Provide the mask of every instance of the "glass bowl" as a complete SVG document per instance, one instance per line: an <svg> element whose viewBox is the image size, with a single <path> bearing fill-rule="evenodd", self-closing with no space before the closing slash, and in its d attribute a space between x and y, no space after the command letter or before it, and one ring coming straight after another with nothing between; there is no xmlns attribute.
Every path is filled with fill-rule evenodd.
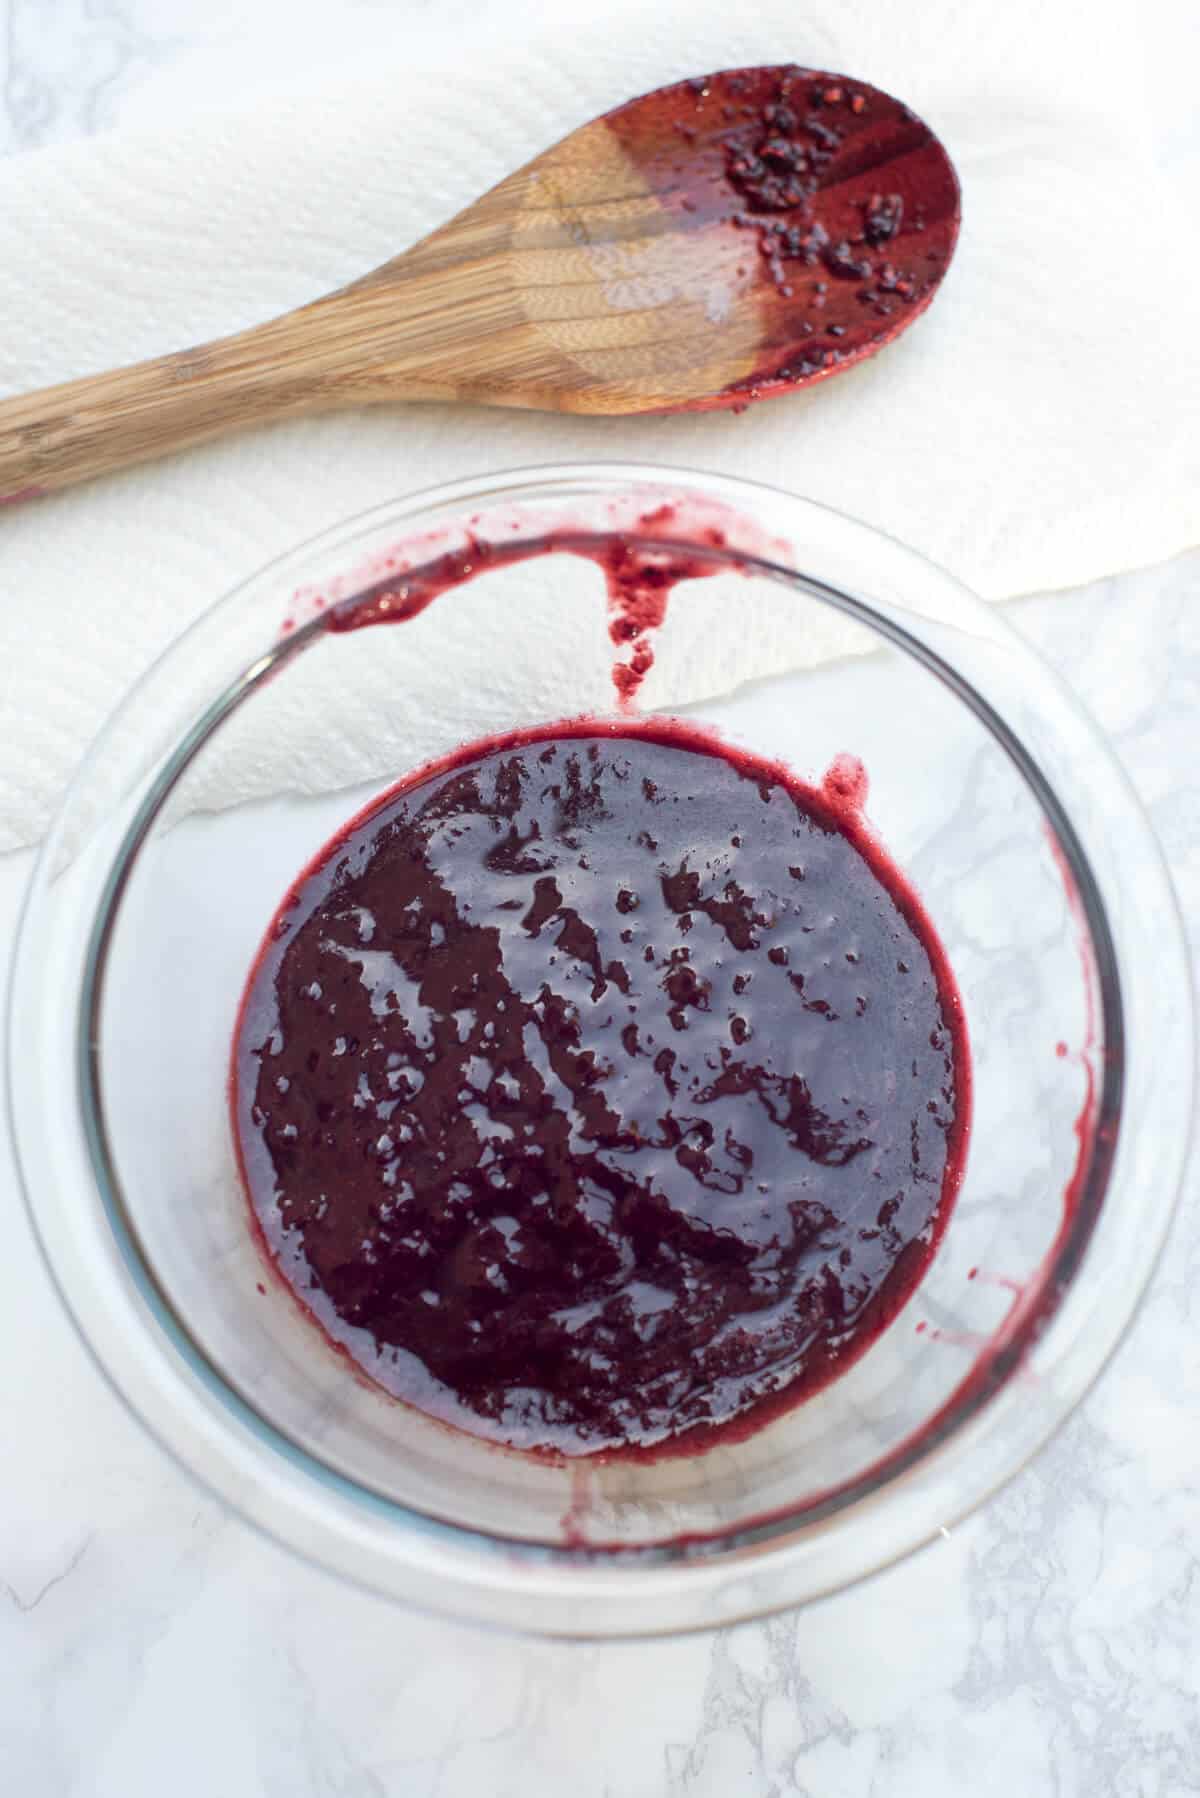
<svg viewBox="0 0 1200 1798"><path fill-rule="evenodd" d="M1171 890L1149 828L1109 751L1064 689L997 614L908 549L835 512L760 485L660 468L592 464L466 480L360 516L269 566L216 604L138 683L90 752L36 865L10 987L11 1100L20 1165L36 1230L64 1302L103 1371L162 1444L249 1520L341 1575L419 1605L488 1623L559 1634L637 1634L709 1627L825 1594L899 1557L957 1520L1019 1468L1075 1405L1127 1327L1165 1237L1187 1142L1192 1024L1185 953ZM571 553L508 564L493 551L551 532L589 548L619 532L666 556L683 539L705 567L673 595L637 708L687 717L815 782L845 752L867 767L869 822L917 886L960 982L974 1063L974 1128L958 1202L921 1285L885 1331L840 1378L754 1434L655 1461L527 1458L435 1423L355 1376L263 1269L237 1172L226 1103L229 1050L239 998L258 943L290 880L344 821L408 770L484 734L614 708L604 591L593 562ZM400 627L331 631L362 592L440 556L492 565Z"/></svg>

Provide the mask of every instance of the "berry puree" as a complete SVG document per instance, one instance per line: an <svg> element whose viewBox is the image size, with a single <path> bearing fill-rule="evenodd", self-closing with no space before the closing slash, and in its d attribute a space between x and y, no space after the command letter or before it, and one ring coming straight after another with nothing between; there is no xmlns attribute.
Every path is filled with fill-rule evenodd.
<svg viewBox="0 0 1200 1798"><path fill-rule="evenodd" d="M919 1281L946 1223L965 1159L970 1075L964 1024L952 972L917 897L862 821L863 769L841 757L817 789L688 725L630 718L573 721L470 746L408 778L343 829L287 893L251 974L234 1041L232 1096L238 1150L253 1214L272 1261L308 1314L373 1383L425 1413L500 1444L563 1455L672 1452L753 1428L841 1373L891 1321Z"/></svg>

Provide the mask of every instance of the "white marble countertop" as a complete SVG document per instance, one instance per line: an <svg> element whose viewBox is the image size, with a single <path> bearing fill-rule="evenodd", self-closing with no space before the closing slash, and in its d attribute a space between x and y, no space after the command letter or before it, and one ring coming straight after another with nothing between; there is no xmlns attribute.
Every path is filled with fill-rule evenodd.
<svg viewBox="0 0 1200 1798"><path fill-rule="evenodd" d="M507 1640L417 1617L343 1587L254 1535L176 1472L103 1386L61 1314L24 1223L5 1143L0 1171L9 1220L0 1363L7 1369L0 1541L0 1790L14 1798L309 1798L549 1798L568 1789L579 1798L1013 1798L1177 1798L1200 1791L1200 1371L1192 1329L1200 1326L1200 1192L1195 1163L1166 1263L1117 1362L1054 1444L989 1508L939 1544L859 1589L804 1611L711 1637L636 1645L565 1645ZM333 43L358 52L418 30L430 0L255 0L238 8L198 0L0 0L0 152L105 128L143 107L169 104L174 80L210 69L225 83L268 84ZM1160 834L1197 951L1200 947L1200 553L1072 593L1016 603L1009 614L1074 686L1113 741ZM0 857L0 943L9 941L30 856Z"/></svg>

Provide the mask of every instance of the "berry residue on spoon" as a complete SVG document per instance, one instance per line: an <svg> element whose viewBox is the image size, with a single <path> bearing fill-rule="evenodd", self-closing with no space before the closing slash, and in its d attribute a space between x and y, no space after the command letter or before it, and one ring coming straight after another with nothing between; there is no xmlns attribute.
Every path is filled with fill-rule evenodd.
<svg viewBox="0 0 1200 1798"><path fill-rule="evenodd" d="M737 406L831 376L897 337L931 302L954 254L961 213L959 184L951 160L936 136L904 103L863 81L794 65L733 69L666 87L617 109L604 120L649 190L692 231L706 235L715 267L717 246L731 233L745 240L736 270L743 290L756 294L760 336L751 367L722 391L691 407Z"/></svg>

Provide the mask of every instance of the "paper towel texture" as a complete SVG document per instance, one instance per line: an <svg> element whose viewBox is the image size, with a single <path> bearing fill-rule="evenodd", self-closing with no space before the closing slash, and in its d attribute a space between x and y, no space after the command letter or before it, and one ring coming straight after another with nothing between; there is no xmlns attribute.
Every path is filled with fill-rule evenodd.
<svg viewBox="0 0 1200 1798"><path fill-rule="evenodd" d="M1200 538L1200 336L1194 328L1200 247L1191 226L1200 147L1181 127L1187 75L1170 49L1178 9L1149 0L1133 33L1123 10L1021 0L983 9L933 0L916 7L849 0L760 0L744 21L711 0L641 9L624 0L601 9L561 8L517 36L485 21L470 42L448 25L443 61L423 38L419 65L406 54L223 111L218 93L178 124L160 116L125 132L0 163L0 393L16 392L195 343L300 304L382 262L594 113L669 79L741 63L790 60L850 73L904 96L944 139L963 180L965 221L956 260L932 311L876 360L806 394L736 416L626 421L415 407L358 412L265 429L52 499L0 511L0 594L6 650L0 670L0 850L36 840L84 747L132 679L210 602L265 561L344 515L445 478L555 460L635 457L763 478L851 512L911 543L989 598L1067 585L1168 556ZM391 772L398 750L382 713L317 767L297 739L227 792L352 783Z"/></svg>

